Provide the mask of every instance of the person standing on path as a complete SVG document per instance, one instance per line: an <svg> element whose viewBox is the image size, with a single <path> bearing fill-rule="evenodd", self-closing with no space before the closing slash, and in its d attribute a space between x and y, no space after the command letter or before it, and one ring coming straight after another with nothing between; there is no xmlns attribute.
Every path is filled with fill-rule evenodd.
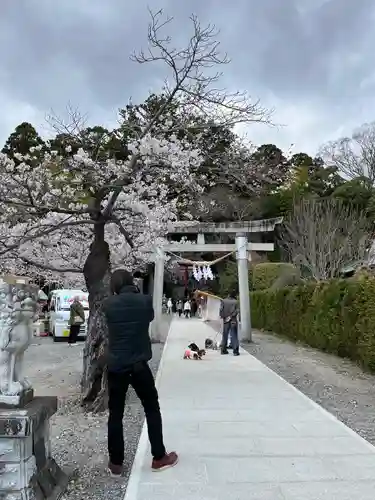
<svg viewBox="0 0 375 500"><path fill-rule="evenodd" d="M179 316L180 317L181 317L183 310L183 304L182 300L178 300L177 305L177 312Z"/></svg>
<svg viewBox="0 0 375 500"><path fill-rule="evenodd" d="M127 270L117 270L111 276L111 291L113 295L106 300L103 307L108 326L108 386L109 396L108 443L109 461L108 468L111 475L117 477L121 476L123 471L124 453L123 418L126 396L129 385L133 387L144 408L147 424L152 457L152 470L159 471L175 466L178 461L178 456L175 452L167 453L164 445L162 427L162 421L157 390L155 386L154 378L148 363L152 357L151 341L149 335L149 324L154 318L151 296L141 294L133 284L133 276Z"/></svg>
<svg viewBox="0 0 375 500"><path fill-rule="evenodd" d="M167 302L167 314L172 314L172 309L173 305L172 300L170 297Z"/></svg>
<svg viewBox="0 0 375 500"><path fill-rule="evenodd" d="M185 318L190 318L191 314L191 304L189 299L187 299L184 304L184 310Z"/></svg>
<svg viewBox="0 0 375 500"><path fill-rule="evenodd" d="M227 298L221 301L220 310L220 317L223 321L223 334L221 346L221 354L228 354L228 347L227 349L229 335L230 335L233 352L235 356L239 355L238 325L238 315L239 313L238 302L234 293L230 293Z"/></svg>
<svg viewBox="0 0 375 500"><path fill-rule="evenodd" d="M85 322L85 316L84 309L80 301L78 296L76 296L73 301L70 307L70 319L69 317L70 332L68 340L68 344L71 348L71 346L77 345L77 339L79 335L80 328Z"/></svg>

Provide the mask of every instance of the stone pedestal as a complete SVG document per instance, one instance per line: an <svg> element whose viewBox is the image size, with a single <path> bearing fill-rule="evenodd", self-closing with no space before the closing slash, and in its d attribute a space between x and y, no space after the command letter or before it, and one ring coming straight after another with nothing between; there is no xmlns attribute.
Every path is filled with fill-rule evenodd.
<svg viewBox="0 0 375 500"><path fill-rule="evenodd" d="M19 394L9 396L5 396L0 393L0 409L4 409L9 408L9 409L16 408L22 408L33 400L34 394L33 387L28 387L30 388L25 389Z"/></svg>
<svg viewBox="0 0 375 500"><path fill-rule="evenodd" d="M57 500L65 489L69 479L52 458L50 442L50 417L57 411L57 397L37 397L21 408L12 408L0 406L0 500Z"/></svg>

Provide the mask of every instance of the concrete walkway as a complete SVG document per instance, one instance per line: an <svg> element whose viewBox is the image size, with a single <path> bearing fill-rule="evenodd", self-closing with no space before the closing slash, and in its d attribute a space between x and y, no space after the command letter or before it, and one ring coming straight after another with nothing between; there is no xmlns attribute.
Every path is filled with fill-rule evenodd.
<svg viewBox="0 0 375 500"><path fill-rule="evenodd" d="M184 346L193 341L202 346L206 337L213 337L213 330L198 320L173 320L157 379L164 424L165 441L170 450L176 450L180 456L180 462L175 468L159 473L150 472L151 461L146 428L143 429L125 500L315 500L373 500L375 489L375 448L369 444L246 352L241 350L241 357L222 356L217 352L209 350L203 362L182 360Z"/></svg>

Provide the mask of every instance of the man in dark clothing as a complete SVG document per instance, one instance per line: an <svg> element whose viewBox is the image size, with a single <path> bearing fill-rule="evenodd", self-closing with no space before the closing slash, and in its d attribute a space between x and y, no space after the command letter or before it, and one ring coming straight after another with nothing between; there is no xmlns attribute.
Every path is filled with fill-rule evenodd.
<svg viewBox="0 0 375 500"><path fill-rule="evenodd" d="M227 346L228 344L228 338L230 333L231 339L231 344L233 349L233 353L235 356L239 356L238 324L238 316L239 312L238 303L234 293L231 293L226 299L221 300L220 312L220 316L223 321L223 332L221 348L221 354L228 354Z"/></svg>
<svg viewBox="0 0 375 500"><path fill-rule="evenodd" d="M167 453L163 443L162 422L157 391L152 373L147 362L152 358L152 349L149 334L149 324L154 318L151 296L140 294L133 282L133 276L127 270L119 270L112 273L111 284L111 291L113 295L104 303L104 312L107 320L109 337L108 348L108 369L109 413L108 428L109 472L114 476L122 476L124 456L123 418L126 395L129 385L132 385L144 408L153 458L152 469L158 471L174 466L179 459L175 452Z"/></svg>

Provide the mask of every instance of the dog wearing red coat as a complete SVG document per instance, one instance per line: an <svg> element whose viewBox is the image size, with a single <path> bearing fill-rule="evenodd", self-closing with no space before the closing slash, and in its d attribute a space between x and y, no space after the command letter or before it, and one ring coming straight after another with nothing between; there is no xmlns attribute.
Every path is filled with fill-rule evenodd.
<svg viewBox="0 0 375 500"><path fill-rule="evenodd" d="M202 360L202 358L206 353L207 352L203 349L199 349L199 348L196 343L192 343L185 349L183 359L187 359Z"/></svg>

